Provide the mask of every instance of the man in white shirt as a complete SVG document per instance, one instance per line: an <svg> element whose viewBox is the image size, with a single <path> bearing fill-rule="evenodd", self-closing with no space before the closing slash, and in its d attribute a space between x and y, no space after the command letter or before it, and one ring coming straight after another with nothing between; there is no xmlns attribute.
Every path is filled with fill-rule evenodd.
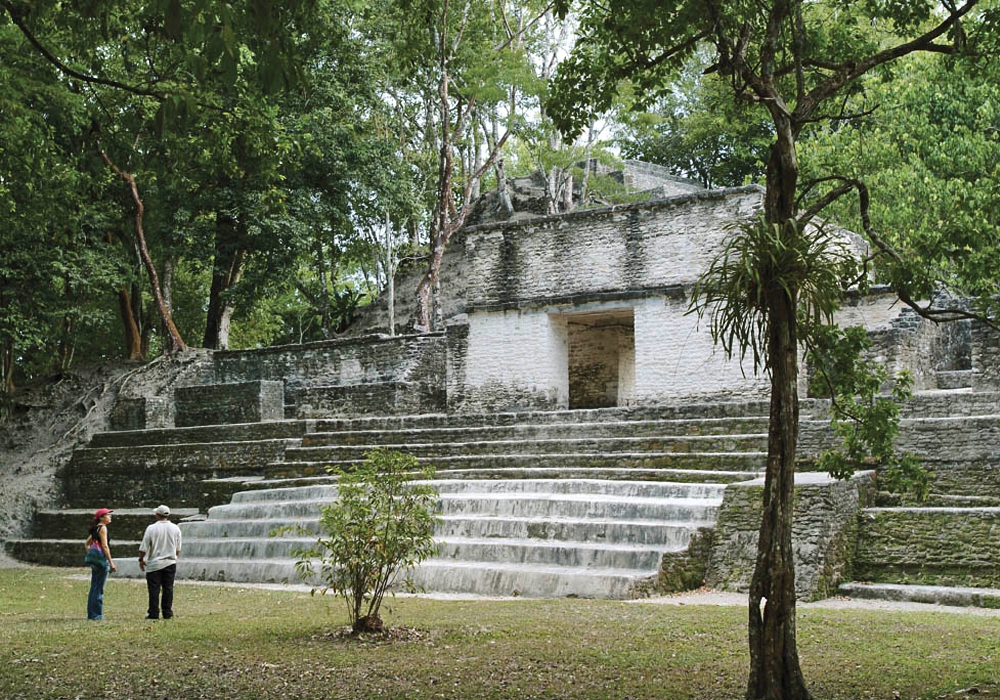
<svg viewBox="0 0 1000 700"><path fill-rule="evenodd" d="M153 511L157 521L146 528L139 549L139 562L140 570L144 571L147 584L149 605L147 619L158 619L161 608L164 620L173 617L173 588L176 571L176 564L181 548L181 529L169 520L170 510L167 505L160 505ZM162 589L162 606L159 598Z"/></svg>

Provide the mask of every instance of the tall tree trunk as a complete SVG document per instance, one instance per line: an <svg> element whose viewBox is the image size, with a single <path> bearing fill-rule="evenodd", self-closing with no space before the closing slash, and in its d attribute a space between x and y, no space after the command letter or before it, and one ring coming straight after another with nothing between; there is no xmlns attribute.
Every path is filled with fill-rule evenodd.
<svg viewBox="0 0 1000 700"><path fill-rule="evenodd" d="M417 285L417 316L416 331L425 332L434 330L430 295L437 284L445 248L454 231L461 223L453 226L454 196L452 189L454 170L452 119L450 100L449 47L447 29L449 2L445 0L440 16L441 22L438 44L439 77L437 89L438 111L440 135L438 156L437 200L430 232L431 256L428 269Z"/></svg>
<svg viewBox="0 0 1000 700"><path fill-rule="evenodd" d="M207 348L224 349L228 346L229 329L233 306L226 298L226 293L241 279L245 257L245 251L240 245L242 224L229 215L219 213L216 220L215 254L213 272L203 345Z"/></svg>
<svg viewBox="0 0 1000 700"><path fill-rule="evenodd" d="M767 292L767 308L769 327L768 349L771 383L767 465L765 476L763 510L755 567L749 591L749 636L750 670L746 700L810 700L798 658L796 635L796 606L792 536L795 467L799 413L797 379L798 374L797 335L797 289L771 283ZM778 123L777 138L769 153L765 210L768 223L779 226L782 237L794 232L794 198L798 173L793 136L788 121Z"/></svg>
<svg viewBox="0 0 1000 700"><path fill-rule="evenodd" d="M186 346L175 326L170 313L164 301L157 273L147 247L143 226L144 205L140 197L136 183L132 174L120 170L102 150L101 157L108 167L126 182L133 200L136 206L135 225L140 255L150 279L151 290L167 332L165 336L165 353L170 354L186 350Z"/></svg>
<svg viewBox="0 0 1000 700"><path fill-rule="evenodd" d="M9 396L14 392L15 387L13 379L13 371L14 361L13 344L6 340L0 348L0 379L2 379L2 384L0 384L0 393Z"/></svg>
<svg viewBox="0 0 1000 700"><path fill-rule="evenodd" d="M129 290L122 286L117 292L120 314L123 326L124 334L125 355L128 360L141 360L145 358L140 330L136 317Z"/></svg>
<svg viewBox="0 0 1000 700"><path fill-rule="evenodd" d="M75 348L73 340L74 322L72 311L67 311L62 317L60 334L58 346L58 353L56 370L61 372L69 369L72 363ZM73 290L69 280L63 279L63 291L67 309L75 309Z"/></svg>

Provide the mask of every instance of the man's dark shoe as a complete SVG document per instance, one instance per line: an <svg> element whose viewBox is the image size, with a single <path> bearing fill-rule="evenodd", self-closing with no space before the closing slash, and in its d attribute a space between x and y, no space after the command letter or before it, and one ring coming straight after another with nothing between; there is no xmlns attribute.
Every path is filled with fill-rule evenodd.
<svg viewBox="0 0 1000 700"><path fill-rule="evenodd" d="M145 618L145 619L150 620L157 620L158 618L157 616L149 615L148 614Z"/></svg>

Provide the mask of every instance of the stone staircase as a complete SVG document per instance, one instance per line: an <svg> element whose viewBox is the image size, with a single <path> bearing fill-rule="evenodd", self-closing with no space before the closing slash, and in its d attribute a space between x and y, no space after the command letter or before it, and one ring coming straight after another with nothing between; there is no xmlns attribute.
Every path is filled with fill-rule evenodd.
<svg viewBox="0 0 1000 700"><path fill-rule="evenodd" d="M843 594L858 597L1000 608L1000 484L1000 392L973 392L967 389L921 393L902 411L900 446L916 454L933 475L927 500L920 502L881 492L872 506L863 510L860 516L854 582L845 583L840 589Z"/></svg>
<svg viewBox="0 0 1000 700"><path fill-rule="evenodd" d="M401 450L435 466L441 474L471 478L491 478L495 475L584 477L591 476L690 481L719 480L726 482L743 478L763 468L766 446L766 405L737 403L651 409L608 409L468 415L432 415L401 417L373 417L316 421L297 446L286 450L282 460L267 466L267 478L287 478L326 474L326 467L348 466L362 459L365 453L379 446Z"/></svg>
<svg viewBox="0 0 1000 700"><path fill-rule="evenodd" d="M283 459L267 465L263 479L244 483L252 489L236 493L229 504L213 507L204 521L183 523L187 543L179 575L202 579L240 581L298 581L291 552L314 542L314 535L274 538L268 535L283 526L296 526L305 534L317 531L320 508L335 496L335 481L326 474L326 466L350 467L376 446L402 450L436 467L442 514L435 532L441 552L410 575L415 585L429 591L487 595L616 597L631 597L656 577L664 553L684 551L699 528L712 527L725 483L755 477L763 463L767 424L759 404L721 404L679 408L536 412L462 416L435 415L319 420L310 424L299 445L286 448Z"/></svg>
<svg viewBox="0 0 1000 700"><path fill-rule="evenodd" d="M403 450L436 467L442 511L436 534L442 550L415 573L416 584L428 590L489 595L628 597L657 574L664 553L684 550L699 528L712 526L725 484L755 477L765 461L766 421L763 404L736 403L677 407L510 413L459 416L442 414L297 421L120 432L96 436L67 469L73 505L96 504L103 473L105 489L132 494L150 508L162 499L175 508L191 505L208 514L182 520L185 540L180 577L238 581L298 581L291 552L315 541L309 535L270 537L281 526L300 526L304 533L315 533L321 506L335 496L335 480L326 473L327 465L349 467L378 445ZM136 563L127 557L139 535L126 535L116 522L111 532L121 575L139 575ZM36 562L62 547L38 528L34 539L8 545L19 552L37 551ZM157 469L172 496L140 496L138 484ZM87 511L62 511L77 532L85 530ZM173 481L191 463L198 467L184 482ZM75 565L72 552L58 561ZM118 480L128 472L133 478L127 485Z"/></svg>
<svg viewBox="0 0 1000 700"><path fill-rule="evenodd" d="M312 543L311 535L270 537L281 526L300 525L305 533L316 533L319 510L336 492L326 466L349 467L378 445L399 448L436 467L435 484L441 492L440 554L415 573L415 583L431 591L493 595L626 597L648 589L665 555L684 551L698 529L713 526L724 485L757 477L765 462L767 407L760 402L472 415L428 415L270 421L251 424L127 431L96 435L64 471L67 510L38 513L32 538L6 542L8 553L25 561L76 567L90 514L98 505L116 508L111 542L123 575L140 575L132 557L152 507L163 501L184 517L185 544L180 574L192 578L244 581L297 581L291 551ZM995 555L1000 539L1000 394L959 389L921 393L904 410L900 447L917 453L934 474L930 498L918 504L881 492L859 520L854 582L842 589L844 594L900 596L917 587L972 588L967 600L992 600L985 592L1000 587ZM823 401L803 400L799 447L806 462L830 440Z"/></svg>
<svg viewBox="0 0 1000 700"><path fill-rule="evenodd" d="M410 575L415 585L429 591L486 595L625 598L636 594L636 587L657 574L663 553L684 550L699 528L712 526L724 485L594 479L499 479L489 480L441 479L430 482L440 493L441 514L435 533L440 553ZM229 581L294 582L303 580L295 572L293 551L314 544L321 507L335 498L336 485L315 482L309 485L283 486L274 485L236 493L229 504L210 508L207 519L181 523L185 542L179 577ZM273 536L276 529L293 527L295 535ZM136 575L128 562L119 565L124 575Z"/></svg>

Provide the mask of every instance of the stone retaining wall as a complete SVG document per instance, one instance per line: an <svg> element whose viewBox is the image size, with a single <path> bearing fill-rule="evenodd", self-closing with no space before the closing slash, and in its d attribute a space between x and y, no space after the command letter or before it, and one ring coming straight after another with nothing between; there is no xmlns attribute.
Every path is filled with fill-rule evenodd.
<svg viewBox="0 0 1000 700"><path fill-rule="evenodd" d="M445 386L445 340L442 332L423 335L390 336L374 336L250 350L217 352L215 356L215 382L225 384L262 380L283 381L286 401L297 404L301 391L321 387L367 385L405 381L420 391L431 391ZM359 404L354 407L354 414L364 413L367 407Z"/></svg>
<svg viewBox="0 0 1000 700"><path fill-rule="evenodd" d="M1000 571L996 559L1000 546L1000 508L888 508L866 510L860 519L855 574L859 581L958 586L1000 587Z"/></svg>
<svg viewBox="0 0 1000 700"><path fill-rule="evenodd" d="M282 381L263 381L257 380L234 383L179 387L174 392L174 425L179 428L184 427L250 423L284 419L284 394Z"/></svg>
<svg viewBox="0 0 1000 700"><path fill-rule="evenodd" d="M847 481L834 480L823 474L796 474L793 541L797 597L803 600L824 598L834 594L839 583L852 578L859 512L872 498L872 472L862 472ZM748 590L754 567L761 520L763 493L763 479L728 485L719 514L706 579L707 585L715 588L743 591Z"/></svg>
<svg viewBox="0 0 1000 700"><path fill-rule="evenodd" d="M173 507L190 507L203 508L216 503L208 501L201 484L202 480L235 476L262 476L267 465L282 460L288 440L265 440L261 441L202 444L162 445L140 450L131 447L78 449L60 475L63 488L64 506L72 508L91 508L99 506L114 508L154 507L161 503L168 503Z"/></svg>
<svg viewBox="0 0 1000 700"><path fill-rule="evenodd" d="M111 431L127 431L168 428L173 426L173 403L169 397L118 397L109 416L109 426Z"/></svg>

